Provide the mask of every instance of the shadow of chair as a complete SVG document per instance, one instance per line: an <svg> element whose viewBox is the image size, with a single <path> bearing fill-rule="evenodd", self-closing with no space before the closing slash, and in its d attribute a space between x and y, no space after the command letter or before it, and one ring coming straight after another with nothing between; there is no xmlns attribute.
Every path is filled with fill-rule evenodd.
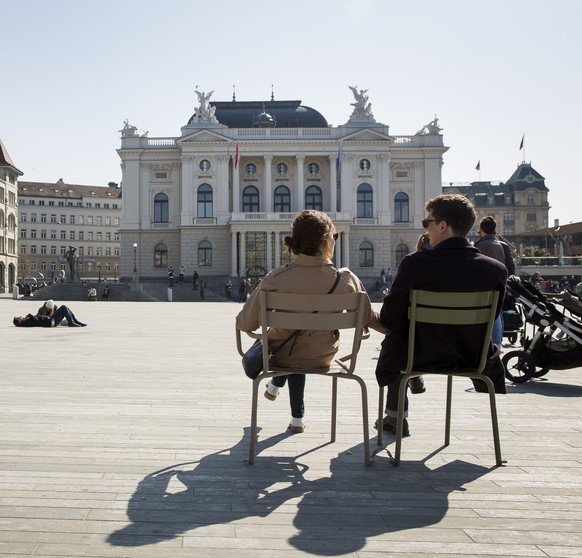
<svg viewBox="0 0 582 558"><path fill-rule="evenodd" d="M283 293L263 291L260 294L260 320L261 328L255 332L246 332L250 337L261 340L263 347L268 345L268 332L272 327L285 330L318 331L327 331L353 329L353 335L350 353L334 361L330 367L316 369L286 368L271 366L267 350L263 352L263 371L253 380L249 462L253 465L256 450L258 403L258 392L260 384L263 379L291 374L320 375L330 377L332 382L331 442L335 442L336 436L337 401L337 378L355 380L361 388L364 452L366 466L370 464L368 409L367 390L364 380L354 373L361 341L369 337L362 324L364 306L367 295L363 293L335 294L325 295ZM241 331L236 328L237 349L240 355L244 355L241 339Z"/></svg>
<svg viewBox="0 0 582 558"><path fill-rule="evenodd" d="M494 384L483 372L487 361L491 335L499 293L495 291L473 292L435 292L420 290L412 290L410 295L408 355L406 368L401 371L399 387L395 454L392 460L393 465L398 466L400 462L405 407L405 394L410 378L429 375L447 375L447 387L445 437L444 445L448 446L450 442L450 434L452 391L452 382L454 377L463 377L481 380L485 383L489 396L496 461L497 467L502 465ZM415 345L419 342L418 324L431 324L439 326L483 326L483 339L477 366L458 369L432 371L428 370L414 370ZM384 401L384 387L380 387L379 394L378 423L378 445L382 445L382 424Z"/></svg>

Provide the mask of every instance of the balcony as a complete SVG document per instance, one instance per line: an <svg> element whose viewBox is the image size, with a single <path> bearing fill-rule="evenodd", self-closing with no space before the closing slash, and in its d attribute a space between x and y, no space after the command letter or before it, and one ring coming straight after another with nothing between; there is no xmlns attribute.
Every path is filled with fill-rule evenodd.
<svg viewBox="0 0 582 558"><path fill-rule="evenodd" d="M230 221L231 223L238 222L291 222L297 214L297 212L232 212ZM326 212L334 222L352 222L352 216L351 212Z"/></svg>

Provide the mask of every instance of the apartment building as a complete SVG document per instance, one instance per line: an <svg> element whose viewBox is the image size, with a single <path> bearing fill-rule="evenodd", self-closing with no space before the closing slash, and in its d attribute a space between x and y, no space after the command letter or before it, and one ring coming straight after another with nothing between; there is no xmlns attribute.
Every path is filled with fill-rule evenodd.
<svg viewBox="0 0 582 558"><path fill-rule="evenodd" d="M66 256L70 247L75 248L75 279L94 279L99 278L118 279L120 268L120 250L119 233L122 210L121 189L115 182L103 187L69 184L60 179L55 183L28 182L20 181L18 185L19 225L18 243L19 261L19 277L33 276L48 279L60 275L63 269L68 279L70 271Z"/></svg>

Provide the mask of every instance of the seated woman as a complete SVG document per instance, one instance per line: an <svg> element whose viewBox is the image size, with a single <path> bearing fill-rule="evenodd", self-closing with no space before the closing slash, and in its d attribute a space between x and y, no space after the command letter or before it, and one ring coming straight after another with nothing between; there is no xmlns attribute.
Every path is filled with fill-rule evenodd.
<svg viewBox="0 0 582 558"><path fill-rule="evenodd" d="M95 288L93 287L88 290L88 299L92 301L96 301L97 297L97 292Z"/></svg>
<svg viewBox="0 0 582 558"><path fill-rule="evenodd" d="M57 308L52 315L43 315L39 314L35 315L30 314L13 318L13 324L17 327L56 327L61 324L63 319L67 320L68 327L85 327L87 324L80 322L68 307L64 305Z"/></svg>
<svg viewBox="0 0 582 558"><path fill-rule="evenodd" d="M293 220L291 235L285 237L284 242L289 252L297 256L292 263L278 268L267 274L250 296L236 319L237 328L247 332L256 330L259 326L260 295L260 290L304 294L325 294L330 291L339 272L339 280L333 292L340 294L366 291L358 277L346 268L337 271L331 260L338 234L328 214L313 210L305 210ZM291 348L280 351L273 358L274 366L293 367L307 370L329 366L339 348L339 331L312 332L308 335L301 333L295 338ZM269 379L264 396L271 401L276 399L280 389L288 380L291 411L290 430L295 433L304 432L304 396L305 374L293 374ZM387 332L380 323L378 313L373 311L368 297L363 323L383 333ZM292 332L286 330L272 329L269 333L269 340L276 349Z"/></svg>

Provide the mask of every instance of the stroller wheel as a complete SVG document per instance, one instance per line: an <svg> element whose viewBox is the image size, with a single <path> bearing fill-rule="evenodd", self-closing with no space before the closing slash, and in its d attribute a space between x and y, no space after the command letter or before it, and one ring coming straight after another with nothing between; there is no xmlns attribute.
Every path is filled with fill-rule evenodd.
<svg viewBox="0 0 582 558"><path fill-rule="evenodd" d="M523 351L515 350L505 354L502 359L505 369L505 377L515 383L524 383L533 377L535 372L535 364L533 358L528 354Z"/></svg>
<svg viewBox="0 0 582 558"><path fill-rule="evenodd" d="M538 378L541 377L545 376L550 370L550 369L548 366L547 368L543 368L539 369L534 372L534 377Z"/></svg>

